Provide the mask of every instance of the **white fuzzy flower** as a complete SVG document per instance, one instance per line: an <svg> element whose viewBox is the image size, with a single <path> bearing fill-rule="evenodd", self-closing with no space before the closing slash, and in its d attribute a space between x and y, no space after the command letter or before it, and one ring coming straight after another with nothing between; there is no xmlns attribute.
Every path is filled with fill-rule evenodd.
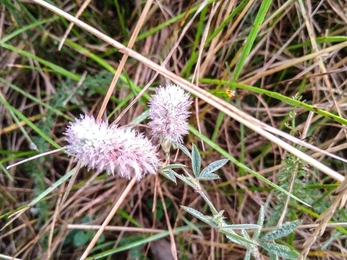
<svg viewBox="0 0 347 260"><path fill-rule="evenodd" d="M183 142L182 136L188 134L188 130L189 128L187 120L191 114L188 109L192 102L189 99L189 94L185 92L181 87L173 84L169 84L165 87L161 87L157 88L155 93L149 103L149 116L152 121L148 124L152 131L154 139L159 139L163 143L168 143L170 147L171 142L179 143Z"/></svg>
<svg viewBox="0 0 347 260"><path fill-rule="evenodd" d="M156 174L159 163L155 148L147 138L133 129L129 128L119 128L115 125L108 125L108 123L101 120L97 121L91 116L85 115L78 119L74 122L70 122L66 129L65 133L68 144L65 149L75 156L77 161L80 161L90 169L95 169L99 172L105 171L109 174L117 173L121 177L141 179L146 173L152 174Z"/></svg>

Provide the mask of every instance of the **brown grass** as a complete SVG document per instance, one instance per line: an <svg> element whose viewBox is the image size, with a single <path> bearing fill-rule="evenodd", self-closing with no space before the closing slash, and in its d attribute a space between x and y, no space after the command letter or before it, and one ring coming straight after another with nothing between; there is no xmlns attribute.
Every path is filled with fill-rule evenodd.
<svg viewBox="0 0 347 260"><path fill-rule="evenodd" d="M9 6L1 3L0 34L2 39L26 25L57 13L73 24L60 53L57 47L69 25L63 19L50 22L19 34L7 43L17 49L2 46L0 66L2 75L0 98L24 114L28 121L21 119L17 122L4 104L0 108L2 163L7 165L35 154L29 147L32 137L39 146L39 152L55 149L39 136L30 126L30 122L36 124L61 146L65 145L62 133L69 119L82 113L91 113L103 118L116 111L110 120L123 125L128 124L146 109L147 93L151 93L151 87L171 81L181 85L196 98L190 124L206 137L211 138L216 128L220 111L225 115L213 142L248 167L280 186L279 175L286 166L284 159L290 152L309 164L303 168L307 174L299 179L308 185L305 201L310 198L311 208L288 199L282 215L283 222L299 219L303 222L290 240L283 240L309 259L346 259L345 184L346 164L340 161L346 158L346 129L344 124L277 99L246 90L240 85L234 98L226 101L208 91L227 89L226 85L205 83L204 78L231 81L242 50L258 10L256 1L249 1L211 42L206 41L242 1L216 1L208 6L202 23L200 19L203 13L195 6L207 4L202 1L146 1L146 4L118 1L128 8L123 14L128 34L124 34L119 16L111 1L91 2L81 13L81 20L73 19L82 7L80 1L56 2L57 10L40 7L44 1L15 2L16 13ZM245 248L227 241L226 237L209 227L200 227L201 233L191 227L202 223L181 210L180 205L190 206L206 214L210 213L201 199L191 188L179 181L176 185L161 176L146 178L139 182L125 198L118 201L130 182L112 176L98 175L78 166L71 179L54 190L39 203L14 214L11 218L3 217L0 221L2 227L7 226L0 232L0 259L74 259L89 256L128 244L138 236L169 231L163 238L145 244L139 251L150 259L244 259ZM347 39L338 36L345 36L347 31L346 2L342 1L274 1L237 79L238 83L251 85L290 97L300 92L306 103L346 118L346 53ZM256 224L260 207L272 196L266 211L265 220L276 214L275 206L283 201L263 182L231 162L219 172L221 179L204 185L215 207L225 211L224 215L229 222L235 224ZM75 166L74 160L61 152L8 170L13 179L4 174L0 175L1 214L9 213L29 203L47 188L54 184ZM106 86L102 86L89 96L83 86L105 68L93 58L92 53L115 69ZM224 157L191 132L185 141L188 148L195 142L201 149L204 166ZM20 51L25 51L77 74L84 75L79 82L59 73L46 64ZM138 36L178 15L182 18L139 41ZM135 248L106 257L102 259L134 259ZM68 95L61 106L51 102L63 87ZM293 130L282 126L288 119L289 111L297 112ZM11 83L40 100L33 100L10 87ZM189 165L190 161L180 152L176 162ZM142 87L135 94L125 81L126 75L134 86ZM70 238L76 237L88 239L80 246ZM190 69L185 69L194 55L198 55ZM64 116L50 110L45 104L58 109ZM261 251L261 259L269 259L265 251ZM264 232L274 229L276 225L264 227ZM89 51L80 49L72 43L77 43ZM98 242L97 229L104 242ZM159 219L155 218L156 211L163 214ZM110 212L116 203L118 212ZM32 21L25 9L35 16ZM158 203L153 214L152 203ZM187 229L182 231L176 229L187 225ZM28 152L22 155L16 155L17 151ZM128 103L118 105L126 98ZM194 43L199 32L202 36Z"/></svg>

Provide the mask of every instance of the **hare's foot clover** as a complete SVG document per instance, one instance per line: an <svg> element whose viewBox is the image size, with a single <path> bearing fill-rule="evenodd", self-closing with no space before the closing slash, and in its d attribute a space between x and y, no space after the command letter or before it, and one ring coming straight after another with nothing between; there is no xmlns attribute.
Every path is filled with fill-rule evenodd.
<svg viewBox="0 0 347 260"><path fill-rule="evenodd" d="M91 116L85 115L78 119L74 122L70 122L66 129L65 133L67 142L66 151L75 156L75 160L79 161L90 169L95 169L99 172L105 171L109 174L117 174L128 179L133 178L141 179L146 173L151 174L156 174L159 164L159 160L157 156L156 149L147 137L131 128L120 128L116 125L110 125L106 122L101 120L96 120Z"/></svg>
<svg viewBox="0 0 347 260"><path fill-rule="evenodd" d="M182 136L188 134L189 127L187 121L190 115L188 109L192 102L189 99L189 94L184 91L181 87L173 84L169 84L165 87L161 87L157 88L155 93L149 103L149 117L152 121L148 124L151 129L154 140L159 140L162 145L165 152L168 152L172 143L182 143L183 141Z"/></svg>

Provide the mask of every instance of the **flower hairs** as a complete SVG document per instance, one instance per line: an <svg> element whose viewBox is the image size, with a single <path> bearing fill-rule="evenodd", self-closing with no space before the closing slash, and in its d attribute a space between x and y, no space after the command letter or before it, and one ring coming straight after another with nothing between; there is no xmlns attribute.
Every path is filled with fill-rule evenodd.
<svg viewBox="0 0 347 260"><path fill-rule="evenodd" d="M69 123L64 134L68 144L65 148L67 152L75 156L75 160L79 161L90 169L94 169L98 172L106 171L109 174L117 174L128 179L135 178L139 180L147 174L156 174L160 164L155 147L147 137L130 127L118 127L118 125L109 125L107 121L97 120L92 116L87 115L83 115L78 119ZM181 87L173 84L169 84L165 87L161 87L157 88L155 93L149 103L149 116L151 120L148 124L152 131L153 139L160 142L165 152L168 153L172 143L183 143L182 136L187 134L189 128L187 120L190 115L188 109L192 102L189 99L189 94L185 92Z"/></svg>
<svg viewBox="0 0 347 260"><path fill-rule="evenodd" d="M120 128L116 125L110 125L106 122L101 120L95 120L93 116L83 115L74 122L70 122L66 129L65 134L67 143L66 151L75 156L75 160L79 161L90 169L95 169L99 172L105 171L109 174L117 174L121 177L130 178L136 178L139 180L146 174L156 174L159 164L159 160L157 156L156 149L147 137L133 129L129 127Z"/></svg>
<svg viewBox="0 0 347 260"><path fill-rule="evenodd" d="M189 99L190 95L184 91L181 87L173 84L169 84L165 87L158 87L155 94L154 94L149 102L149 117L152 121L148 124L152 131L153 138L160 141L165 151L168 152L172 142L173 143L182 143L183 141L182 136L188 134L189 126L187 120L190 115L188 108L192 103Z"/></svg>

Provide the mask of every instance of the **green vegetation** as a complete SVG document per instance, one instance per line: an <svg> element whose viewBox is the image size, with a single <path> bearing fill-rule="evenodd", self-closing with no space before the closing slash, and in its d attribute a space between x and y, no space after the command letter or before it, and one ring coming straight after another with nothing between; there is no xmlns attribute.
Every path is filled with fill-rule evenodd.
<svg viewBox="0 0 347 260"><path fill-rule="evenodd" d="M268 1L117 1L17 1L3 0L0 4L0 45L1 49L0 78L1 145L0 152L0 223L1 232L0 259L80 259L93 239L98 238L88 254L89 259L165 259L216 259L295 259L299 257L311 259L345 259L347 215L345 211L346 139L346 68L347 30L345 1ZM89 114L124 126L134 123L137 130L149 136L148 121L148 102L155 87L170 82L179 84L192 95L193 104L189 121L189 135L184 138L184 143L168 154L159 151L161 161L168 163L157 176L147 176L136 183L127 196L120 199L130 180L89 170L78 163L65 150L64 130L68 123L83 114ZM79 11L83 2L88 4L74 24L63 43L63 38L73 18ZM109 215L111 220L99 238L95 235ZM41 154L45 155L8 168L18 162ZM109 213L118 201L121 205L113 216ZM49 9L44 3L54 5L58 10ZM145 93L138 95L147 86Z"/></svg>

